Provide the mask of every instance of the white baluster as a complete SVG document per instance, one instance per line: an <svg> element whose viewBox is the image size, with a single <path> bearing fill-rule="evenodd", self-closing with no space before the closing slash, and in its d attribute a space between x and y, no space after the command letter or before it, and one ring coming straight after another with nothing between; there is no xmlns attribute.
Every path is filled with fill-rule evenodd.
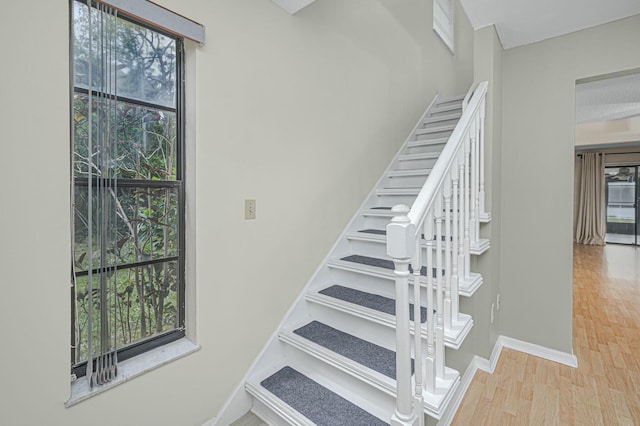
<svg viewBox="0 0 640 426"><path fill-rule="evenodd" d="M464 216L463 220L464 224L464 247L463 251L464 261L464 274L465 279L470 279L470 195L470 153L471 141L469 136L464 139L464 209Z"/></svg>
<svg viewBox="0 0 640 426"><path fill-rule="evenodd" d="M443 210L442 201L442 192L439 190L434 201L434 215L436 232L435 236L436 242L436 262L435 260L436 276L436 331L435 335L436 339L435 357L436 365L436 375L439 379L444 377L444 349L443 316L444 307L443 298L443 268L444 268L442 256L442 239L443 235L442 230L442 225L443 219L442 214Z"/></svg>
<svg viewBox="0 0 640 426"><path fill-rule="evenodd" d="M476 208L477 194L477 121L475 115L472 119L470 128L471 142L470 151L471 149L470 170L470 244L472 245L476 244L477 240L476 230L477 210Z"/></svg>
<svg viewBox="0 0 640 426"><path fill-rule="evenodd" d="M485 118L486 98L484 98L481 104L480 109L480 133L479 137L480 143L480 154L479 158L480 164L480 174L479 197L480 206L479 207L479 211L481 216L487 218L488 216L486 211L485 196L485 154L484 150L485 122Z"/></svg>
<svg viewBox="0 0 640 426"><path fill-rule="evenodd" d="M465 156L464 147L461 148L457 156L459 176L459 210L460 208L458 227L459 232L458 249L458 266L459 270L458 273L460 281L467 276L466 264L464 254L465 253L464 246L465 209L465 190L467 179L465 175ZM466 134L463 138L467 139Z"/></svg>
<svg viewBox="0 0 640 426"><path fill-rule="evenodd" d="M427 357L425 357L425 388L428 393L435 393L436 387L435 352L435 330L434 311L435 307L434 300L433 269L433 248L432 243L434 234L433 223L433 217L431 209L426 216L424 224L424 235L427 242L426 260L427 296L427 319L426 323L427 331Z"/></svg>
<svg viewBox="0 0 640 426"><path fill-rule="evenodd" d="M414 407L415 413L418 420L418 425L423 426L424 422L424 408L423 383L422 352L422 337L421 332L422 328L421 319L421 287L420 283L422 263L422 249L421 251L422 238L419 236L415 239L416 243L415 250L412 262L414 299L413 309L414 319L414 369L415 386Z"/></svg>
<svg viewBox="0 0 640 426"><path fill-rule="evenodd" d="M413 406L411 383L411 344L409 310L409 264L412 260L415 247L415 227L410 221L407 215L409 208L403 205L398 205L391 208L395 216L387 227L387 254L392 257L395 265L396 299L396 380L397 387L396 409L391 419L391 426L417 426L417 420Z"/></svg>
<svg viewBox="0 0 640 426"><path fill-rule="evenodd" d="M476 135L474 149L474 172L475 180L473 190L474 198L472 199L473 203L473 208L475 211L474 219L472 223L474 228L473 233L473 243L474 245L479 243L480 235L479 227L480 221L480 201L479 190L480 168L480 116L477 111L474 120L476 127Z"/></svg>
<svg viewBox="0 0 640 426"><path fill-rule="evenodd" d="M459 183L458 156L456 156L452 164L451 171L452 182L453 216L452 223L453 227L452 232L452 262L451 285L451 310L452 322L458 322L459 302L459 228L460 224L459 203Z"/></svg>
<svg viewBox="0 0 640 426"><path fill-rule="evenodd" d="M451 208L451 173L447 172L445 179L443 188L444 208L444 222L445 228L444 232L445 252L444 268L445 278L444 303L443 310L444 308L444 329L451 329L452 324L451 295L452 252L451 251L452 244L451 237L452 239Z"/></svg>

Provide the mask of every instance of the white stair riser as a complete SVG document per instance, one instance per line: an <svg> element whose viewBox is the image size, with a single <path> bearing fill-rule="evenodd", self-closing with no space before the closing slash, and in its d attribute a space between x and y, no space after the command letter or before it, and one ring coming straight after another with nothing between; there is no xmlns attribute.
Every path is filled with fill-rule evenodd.
<svg viewBox="0 0 640 426"><path fill-rule="evenodd" d="M431 158L424 159L401 159L399 163L399 170L416 169L432 169L435 164L437 159Z"/></svg>
<svg viewBox="0 0 640 426"><path fill-rule="evenodd" d="M410 154L420 154L433 153L437 152L437 153L441 152L444 147L445 143L440 142L436 144L431 144L421 145L413 147L409 147L407 153Z"/></svg>
<svg viewBox="0 0 640 426"><path fill-rule="evenodd" d="M427 175L420 175L416 176L396 176L388 178L388 183L387 187L392 188L421 187L424 183L426 181Z"/></svg>
<svg viewBox="0 0 640 426"><path fill-rule="evenodd" d="M364 226L360 229L386 229L386 225L391 222L391 218L385 217L371 216L367 216L364 222Z"/></svg>
<svg viewBox="0 0 640 426"><path fill-rule="evenodd" d="M434 127L447 126L455 126L456 123L457 125L458 119L444 119L449 115L443 115L443 119L439 119L436 121L431 121L438 118L437 117L433 117L429 119L429 121L423 124L422 128L426 129Z"/></svg>
<svg viewBox="0 0 640 426"><path fill-rule="evenodd" d="M429 140L437 139L448 138L451 136L452 130L444 130L442 131L437 131L426 133L417 133L415 139L416 141Z"/></svg>
<svg viewBox="0 0 640 426"><path fill-rule="evenodd" d="M461 110L459 111L452 111L445 114L443 113L438 116L427 116L423 121L423 125L431 123L439 122L449 120L454 120L457 122L461 118L462 112Z"/></svg>
<svg viewBox="0 0 640 426"><path fill-rule="evenodd" d="M398 204L403 204L409 206L411 206L415 200L416 195L378 195L378 205L383 206L394 206Z"/></svg>
<svg viewBox="0 0 640 426"><path fill-rule="evenodd" d="M360 255L383 259L392 260L387 254L386 247L386 243L382 242L363 241L352 239L349 242L349 253L356 253ZM422 249L423 259L426 259L426 254L428 250L425 246L427 244L424 240ZM431 249L435 259L436 242L432 240ZM442 246L443 254L446 247L444 240ZM364 236L368 235L365 233L358 233ZM443 262L444 260L444 253L443 255Z"/></svg>

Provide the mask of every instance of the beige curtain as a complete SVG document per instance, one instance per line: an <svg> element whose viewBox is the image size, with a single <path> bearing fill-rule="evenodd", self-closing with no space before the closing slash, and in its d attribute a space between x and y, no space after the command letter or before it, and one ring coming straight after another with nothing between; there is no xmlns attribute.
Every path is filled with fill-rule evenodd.
<svg viewBox="0 0 640 426"><path fill-rule="evenodd" d="M576 169L577 190L576 194L577 210L575 215L574 232L574 239L576 243L595 245L605 245L606 222L605 201L604 157L603 153L587 152L578 157L578 163Z"/></svg>

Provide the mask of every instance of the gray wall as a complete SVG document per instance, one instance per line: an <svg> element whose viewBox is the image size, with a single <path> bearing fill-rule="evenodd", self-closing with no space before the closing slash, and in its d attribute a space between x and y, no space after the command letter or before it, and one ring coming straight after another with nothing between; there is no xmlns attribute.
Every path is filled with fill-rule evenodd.
<svg viewBox="0 0 640 426"><path fill-rule="evenodd" d="M189 313L202 350L65 410L64 403L69 394L70 323L69 276L70 262L68 0L40 0L7 3L0 18L0 30L6 61L0 82L3 153L0 157L1 194L0 251L3 296L0 300L0 338L2 342L0 425L199 425L217 413L292 303L437 91L447 94L465 93L473 78L473 33L458 4L456 32L457 54L453 57L431 29L432 2L419 0L320 0L292 17L268 0L160 0L161 4L206 25L208 41L204 47L189 46L189 67L195 79L187 118L195 149L187 154L192 179L187 196L191 205L189 242L194 248L188 273L188 294L198 296ZM243 221L243 198L257 198L257 220Z"/></svg>
<svg viewBox="0 0 640 426"><path fill-rule="evenodd" d="M501 279L502 304L500 326L501 334L566 352L572 352L572 243L575 109L575 86L576 80L640 67L640 15L572 34L505 51L503 58L503 114Z"/></svg>

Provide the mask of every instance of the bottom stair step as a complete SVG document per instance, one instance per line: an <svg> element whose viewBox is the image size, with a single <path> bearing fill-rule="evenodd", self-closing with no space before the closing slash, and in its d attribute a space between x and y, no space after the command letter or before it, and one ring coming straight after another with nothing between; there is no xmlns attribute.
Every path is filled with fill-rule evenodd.
<svg viewBox="0 0 640 426"><path fill-rule="evenodd" d="M303 415L315 424L321 426L383 426L388 424L292 368L287 365L261 382L262 386L285 403Z"/></svg>

